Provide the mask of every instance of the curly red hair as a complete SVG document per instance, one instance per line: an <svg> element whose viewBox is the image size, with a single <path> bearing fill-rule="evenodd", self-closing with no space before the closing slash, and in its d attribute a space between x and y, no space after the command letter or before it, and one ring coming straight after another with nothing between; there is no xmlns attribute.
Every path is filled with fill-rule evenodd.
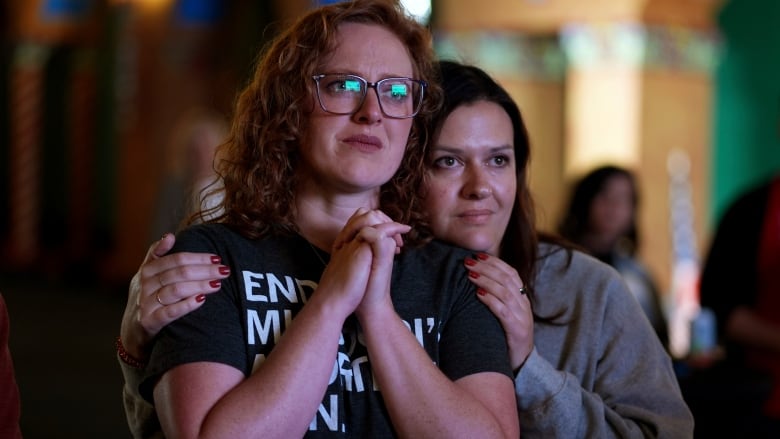
<svg viewBox="0 0 780 439"><path fill-rule="evenodd" d="M414 230L405 236L405 242L413 244L430 239L431 233L423 216L417 191L423 182L430 121L440 105L441 91L437 84L431 36L427 29L408 16L396 0L357 0L318 8L306 14L272 41L257 62L252 79L238 96L230 134L217 153L216 168L222 183L206 196L219 198L219 203L206 204L213 206L196 214L197 218L228 224L247 238L254 239L272 234L297 232L295 218L296 168L299 162L298 148L307 125L314 91L312 78L324 60L336 47L337 30L342 23L374 24L388 29L407 46L412 61L414 76L428 83L422 108L413 122L403 160L397 172L380 190L380 208L396 221L411 225Z"/></svg>

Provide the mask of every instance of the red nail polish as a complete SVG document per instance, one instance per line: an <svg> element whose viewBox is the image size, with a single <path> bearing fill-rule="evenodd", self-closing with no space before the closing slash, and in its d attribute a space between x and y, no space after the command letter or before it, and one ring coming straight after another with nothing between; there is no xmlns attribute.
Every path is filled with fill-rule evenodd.
<svg viewBox="0 0 780 439"><path fill-rule="evenodd" d="M219 267L219 273L223 275L228 275L230 272L230 268L224 265Z"/></svg>
<svg viewBox="0 0 780 439"><path fill-rule="evenodd" d="M479 253L476 255L479 260L487 260L489 256L485 253Z"/></svg>
<svg viewBox="0 0 780 439"><path fill-rule="evenodd" d="M206 297L205 294L200 294L194 299L198 302L202 302L205 301Z"/></svg>
<svg viewBox="0 0 780 439"><path fill-rule="evenodd" d="M486 291L482 288L478 288L477 290L477 294L481 296L482 296L486 295Z"/></svg>
<svg viewBox="0 0 780 439"><path fill-rule="evenodd" d="M214 264L220 264L221 262L221 257L217 256L211 256L211 262Z"/></svg>
<svg viewBox="0 0 780 439"><path fill-rule="evenodd" d="M209 282L209 284L212 288L216 288L220 287L221 283L219 280L213 280Z"/></svg>
<svg viewBox="0 0 780 439"><path fill-rule="evenodd" d="M480 277L480 274L476 272L470 271L469 272L469 277L475 279L476 279Z"/></svg>
<svg viewBox="0 0 780 439"><path fill-rule="evenodd" d="M477 263L476 262L474 259L470 258L466 258L465 261L465 265L469 266L473 266Z"/></svg>

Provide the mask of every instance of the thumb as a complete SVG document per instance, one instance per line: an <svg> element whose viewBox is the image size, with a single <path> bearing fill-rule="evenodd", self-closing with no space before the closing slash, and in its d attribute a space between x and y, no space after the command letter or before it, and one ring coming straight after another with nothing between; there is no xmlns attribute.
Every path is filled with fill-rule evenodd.
<svg viewBox="0 0 780 439"><path fill-rule="evenodd" d="M175 235L171 233L166 233L162 238L151 246L147 259L156 259L165 255L171 250L175 243Z"/></svg>

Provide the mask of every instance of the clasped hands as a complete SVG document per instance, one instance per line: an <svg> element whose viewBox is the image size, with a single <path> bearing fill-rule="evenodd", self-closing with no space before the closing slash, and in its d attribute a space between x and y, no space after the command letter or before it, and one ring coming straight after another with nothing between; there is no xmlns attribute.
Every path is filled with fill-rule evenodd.
<svg viewBox="0 0 780 439"><path fill-rule="evenodd" d="M359 208L350 218L337 237L333 244L330 261L320 280L318 291L327 294L344 306L343 310L348 313L355 312L361 321L372 313L393 310L390 294L390 283L394 256L399 253L403 244L402 234L409 232L410 226L395 222L382 211Z"/></svg>

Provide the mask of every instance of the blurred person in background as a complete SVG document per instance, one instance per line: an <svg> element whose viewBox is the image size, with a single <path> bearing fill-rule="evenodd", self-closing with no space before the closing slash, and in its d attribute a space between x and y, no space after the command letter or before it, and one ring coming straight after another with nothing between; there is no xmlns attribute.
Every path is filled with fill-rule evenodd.
<svg viewBox="0 0 780 439"><path fill-rule="evenodd" d="M594 169L579 180L573 189L567 209L558 229L560 234L583 249L590 254L613 267L620 273L651 323L662 344L668 348L668 324L657 285L648 270L638 258L637 254L639 243L636 223L639 198L636 179L629 169L608 165Z"/></svg>
<svg viewBox="0 0 780 439"><path fill-rule="evenodd" d="M701 305L712 309L716 316L719 343L725 348L725 358L711 370L702 372L718 389L718 394L707 397L696 394L698 404L705 404L710 418L723 420L717 423L719 432L741 434L745 437L780 438L780 173L741 194L726 210L718 225L704 264L700 285Z"/></svg>
<svg viewBox="0 0 780 439"><path fill-rule="evenodd" d="M216 181L216 174L214 170L214 161L217 148L225 139L227 132L227 120L216 111L203 107L198 107L187 110L179 117L172 129L165 162L165 171L156 202L155 212L151 228L151 236L156 239L170 231L176 231L188 216L200 209L204 190L212 183Z"/></svg>

